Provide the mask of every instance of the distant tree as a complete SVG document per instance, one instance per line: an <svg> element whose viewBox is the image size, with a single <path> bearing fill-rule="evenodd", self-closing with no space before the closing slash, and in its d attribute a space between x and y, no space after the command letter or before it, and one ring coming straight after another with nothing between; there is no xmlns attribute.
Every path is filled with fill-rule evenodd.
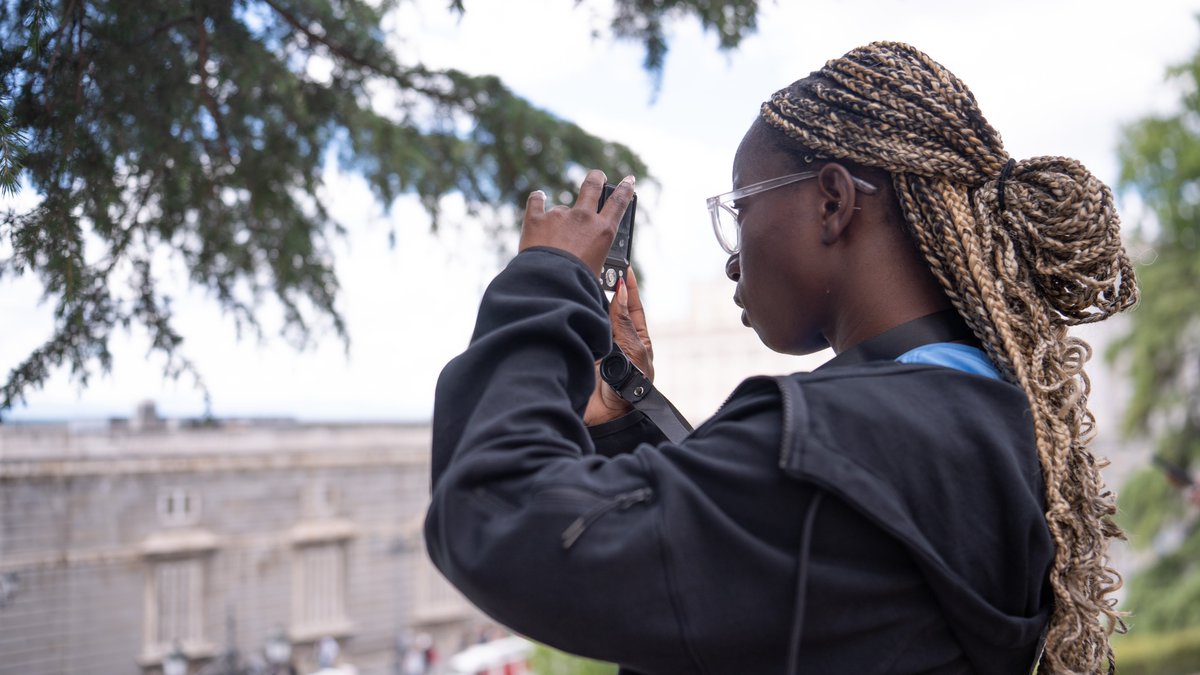
<svg viewBox="0 0 1200 675"><path fill-rule="evenodd" d="M1183 90L1179 110L1169 115L1146 117L1126 127L1120 147L1121 191L1136 194L1149 215L1134 231L1141 245L1153 250L1138 271L1142 297L1127 334L1114 344L1109 354L1126 370L1132 385L1132 397L1124 419L1127 433L1155 439L1156 462L1132 476L1120 493L1121 518L1135 547L1155 550L1154 561L1131 578L1127 606L1133 613L1131 623L1135 630L1158 631L1200 626L1200 534L1197 495L1188 485L1200 459L1200 56L1198 52L1190 62L1170 69L1168 79Z"/></svg>
<svg viewBox="0 0 1200 675"><path fill-rule="evenodd" d="M167 357L166 375L197 374L180 349L184 338L173 327L171 298L161 292L156 275L164 250L181 258L194 285L208 291L241 330L263 334L256 313L265 298L275 298L284 310L283 336L300 348L313 341L315 321L348 339L337 305L338 287L329 241L342 232L329 213L321 176L332 156L343 169L362 175L385 207L403 194L416 194L438 228L442 199L454 193L496 234L515 225L517 210L530 189L571 190L582 167L597 166L615 175L648 173L642 161L626 146L601 139L517 96L496 77L429 68L394 54L380 25L402 0L0 0L0 195L25 187L38 194L35 208L1 213L0 278L35 274L54 309L54 333L9 373L0 390L1 413L63 366L84 386L95 369L111 370L110 336L117 327L145 326L156 351ZM694 16L729 49L755 29L756 0L611 0L611 34L645 44L645 67L655 79L662 74L669 22ZM450 0L446 11L465 12L463 0Z"/></svg>

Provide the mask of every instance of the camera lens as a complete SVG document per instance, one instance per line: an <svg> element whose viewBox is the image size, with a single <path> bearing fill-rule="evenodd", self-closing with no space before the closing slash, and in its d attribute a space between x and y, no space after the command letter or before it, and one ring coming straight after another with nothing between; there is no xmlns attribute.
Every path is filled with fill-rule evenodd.
<svg viewBox="0 0 1200 675"><path fill-rule="evenodd" d="M601 372L602 378L612 386L617 387L624 383L632 371L632 365L629 359L621 352L609 354L601 363Z"/></svg>

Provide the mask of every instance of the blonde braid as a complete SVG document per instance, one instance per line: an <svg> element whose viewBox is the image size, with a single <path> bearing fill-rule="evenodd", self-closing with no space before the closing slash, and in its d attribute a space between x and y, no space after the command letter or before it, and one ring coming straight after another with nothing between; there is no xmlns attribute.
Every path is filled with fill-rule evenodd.
<svg viewBox="0 0 1200 675"><path fill-rule="evenodd" d="M922 52L901 43L880 42L856 49L775 95L760 109L763 120L813 152L887 170L914 240L947 295L1004 376L1024 390L1030 402L1036 444L1045 482L1046 520L1057 549L1050 577L1055 600L1042 673L1100 673L1106 659L1113 670L1108 637L1124 624L1110 595L1121 586L1121 577L1107 562L1108 540L1123 535L1112 519L1116 505L1088 448L1094 434L1094 419L1087 406L1090 383L1083 369L1092 352L1085 342L1067 335L1067 326L1098 321L1135 304L1137 295L1132 267L1123 250L1111 191L1076 160L1046 156L1014 163L1005 153L999 134L985 121L971 92L958 78Z"/></svg>

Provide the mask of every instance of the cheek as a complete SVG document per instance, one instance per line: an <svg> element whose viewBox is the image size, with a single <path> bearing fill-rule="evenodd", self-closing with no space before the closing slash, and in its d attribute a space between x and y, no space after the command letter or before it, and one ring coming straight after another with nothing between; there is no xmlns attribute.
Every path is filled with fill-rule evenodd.
<svg viewBox="0 0 1200 675"><path fill-rule="evenodd" d="M763 342L774 349L780 327L786 324L793 300L793 293L789 290L791 281L788 267L789 262L778 247L758 246L744 240L741 255L741 275L740 284L743 290L743 299L753 325Z"/></svg>
<svg viewBox="0 0 1200 675"><path fill-rule="evenodd" d="M743 297L754 329L763 343L774 351L791 354L804 354L814 352L826 346L819 329L825 309L825 290L819 270L815 269L812 261L797 252L796 241L785 238L774 238L770 240L744 239L741 255L741 283L744 292Z"/></svg>
<svg viewBox="0 0 1200 675"><path fill-rule="evenodd" d="M744 241L740 257L742 281L749 298L759 304L786 301L787 296L791 294L788 289L794 283L795 269L795 262L786 247L770 241Z"/></svg>

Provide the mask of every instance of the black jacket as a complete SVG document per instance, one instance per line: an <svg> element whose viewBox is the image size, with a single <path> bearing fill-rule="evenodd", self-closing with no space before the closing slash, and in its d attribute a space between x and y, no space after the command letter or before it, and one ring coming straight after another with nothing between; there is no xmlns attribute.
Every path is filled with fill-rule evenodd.
<svg viewBox="0 0 1200 675"><path fill-rule="evenodd" d="M596 453L644 430L636 415L613 425L594 442L580 418L594 383L593 361L610 349L610 329L599 285L578 259L552 249L535 249L519 254L486 291L470 347L444 369L437 387L433 435L433 494L424 532L436 566L480 608L516 631L549 645L651 674L818 673L1028 673L1050 611L1047 574L1054 550L1043 517L1041 478L1026 398L1010 384L949 369L881 361L777 378L756 378L743 382L717 414L679 444L646 444L612 458Z"/></svg>

